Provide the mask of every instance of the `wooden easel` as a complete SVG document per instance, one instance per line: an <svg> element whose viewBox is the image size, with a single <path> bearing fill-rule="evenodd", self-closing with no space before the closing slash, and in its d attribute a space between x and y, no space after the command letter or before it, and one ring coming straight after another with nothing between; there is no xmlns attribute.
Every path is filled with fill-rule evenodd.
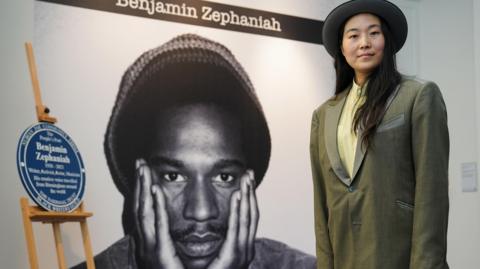
<svg viewBox="0 0 480 269"><path fill-rule="evenodd" d="M89 269L95 269L95 267L88 228L87 222L87 218L93 215L91 212L84 212L83 201L78 208L72 212L67 213L47 211L37 206L33 206L29 205L28 198L23 197L19 199L22 212L24 228L31 269L39 269L37 254L32 222L39 222L52 224L56 248L58 265L60 269L66 269L66 266L60 228L60 224L64 222L79 222L80 224L84 247L87 267ZM49 116L49 109L43 105L41 98L40 89L32 46L30 43L25 43L31 78L35 98L37 117L39 122L48 122L53 124L57 121L56 118Z"/></svg>
<svg viewBox="0 0 480 269"><path fill-rule="evenodd" d="M22 212L25 234L29 256L29 260L31 269L39 269L34 235L32 222L52 223L55 241L58 265L60 269L66 269L66 266L60 228L60 224L64 222L79 222L80 224L82 234L87 266L88 269L95 269L88 228L86 219L94 214L89 212L85 212L83 208L83 202L75 211L67 213L47 211L37 206L33 206L29 205L28 198L22 197L20 201Z"/></svg>

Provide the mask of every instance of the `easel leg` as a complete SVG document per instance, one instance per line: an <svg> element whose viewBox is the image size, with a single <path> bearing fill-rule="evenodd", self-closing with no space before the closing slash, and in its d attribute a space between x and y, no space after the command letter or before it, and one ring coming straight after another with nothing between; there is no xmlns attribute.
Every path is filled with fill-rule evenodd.
<svg viewBox="0 0 480 269"><path fill-rule="evenodd" d="M21 197L20 202L24 226L25 235L29 257L30 267L32 269L39 269L34 237L32 221L47 223L51 223L52 225L54 235L58 264L60 269L67 269L65 259L60 227L60 224L64 222L80 222L81 229L86 259L87 269L95 269L95 267L89 234L86 218L92 216L92 213L86 212L83 211L83 203L73 212L68 213L56 212L48 212L36 206L30 206L27 197Z"/></svg>
<svg viewBox="0 0 480 269"><path fill-rule="evenodd" d="M38 262L35 245L35 240L33 232L33 227L31 221L29 217L29 213L28 206L29 208L28 199L24 197L23 196L20 200L20 201L22 212L23 221L26 240L28 252L30 265L31 269L39 269Z"/></svg>
<svg viewBox="0 0 480 269"><path fill-rule="evenodd" d="M83 241L85 253L87 266L88 269L95 269L95 267L91 245L89 234L88 226L86 220L84 220L80 222L81 229Z"/></svg>
<svg viewBox="0 0 480 269"><path fill-rule="evenodd" d="M60 225L58 222L54 222L52 223L54 235L56 248L57 252L57 258L59 266L60 269L66 269L66 265L64 255L63 245L61 235Z"/></svg>

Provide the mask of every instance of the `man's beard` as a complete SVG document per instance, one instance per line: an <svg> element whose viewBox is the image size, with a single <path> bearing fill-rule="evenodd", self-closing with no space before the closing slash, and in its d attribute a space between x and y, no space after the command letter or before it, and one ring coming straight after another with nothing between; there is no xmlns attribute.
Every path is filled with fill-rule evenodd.
<svg viewBox="0 0 480 269"><path fill-rule="evenodd" d="M196 261L204 264L205 260L217 256L220 249L225 239L228 227L226 225L219 223L197 223L193 222L184 227L177 228L170 231L177 253L184 263L194 262Z"/></svg>
<svg viewBox="0 0 480 269"><path fill-rule="evenodd" d="M219 223L207 223L204 228L200 230L196 227L198 225L194 223L190 223L192 224L188 224L188 226L179 228L173 229L170 230L170 234L172 238L173 241L180 241L185 240L188 236L197 232L199 232L203 233L208 232L216 234L222 237L223 238L225 238L228 229L227 225Z"/></svg>

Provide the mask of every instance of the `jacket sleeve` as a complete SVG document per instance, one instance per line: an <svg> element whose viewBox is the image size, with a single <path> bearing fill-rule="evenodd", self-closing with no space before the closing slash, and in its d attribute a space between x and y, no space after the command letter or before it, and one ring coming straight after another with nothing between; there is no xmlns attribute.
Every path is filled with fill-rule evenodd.
<svg viewBox="0 0 480 269"><path fill-rule="evenodd" d="M333 260L333 253L331 245L327 223L328 223L328 211L326 207L325 187L320 168L320 163L318 149L318 133L319 125L316 110L312 117L310 143L310 151L314 193L314 221L316 240L316 246L317 268L320 269L334 269Z"/></svg>
<svg viewBox="0 0 480 269"><path fill-rule="evenodd" d="M449 203L448 190L449 137L447 123L447 111L441 93L435 83L426 83L419 92L414 102L412 114L412 148L415 173L415 191L411 255L410 264L410 269L444 269L448 268L446 260L446 247Z"/></svg>

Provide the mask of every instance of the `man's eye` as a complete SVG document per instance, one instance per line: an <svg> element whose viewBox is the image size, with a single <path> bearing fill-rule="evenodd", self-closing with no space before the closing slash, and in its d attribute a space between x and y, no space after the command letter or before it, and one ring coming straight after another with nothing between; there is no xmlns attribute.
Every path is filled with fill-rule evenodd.
<svg viewBox="0 0 480 269"><path fill-rule="evenodd" d="M232 175L228 173L221 173L219 174L213 178L213 181L218 182L224 183L231 182L236 178Z"/></svg>
<svg viewBox="0 0 480 269"><path fill-rule="evenodd" d="M347 37L350 39L354 39L358 36L356 35L351 35Z"/></svg>
<svg viewBox="0 0 480 269"><path fill-rule="evenodd" d="M186 178L182 175L178 173L172 172L168 173L165 173L163 176L164 179L169 182L182 182L186 180Z"/></svg>

